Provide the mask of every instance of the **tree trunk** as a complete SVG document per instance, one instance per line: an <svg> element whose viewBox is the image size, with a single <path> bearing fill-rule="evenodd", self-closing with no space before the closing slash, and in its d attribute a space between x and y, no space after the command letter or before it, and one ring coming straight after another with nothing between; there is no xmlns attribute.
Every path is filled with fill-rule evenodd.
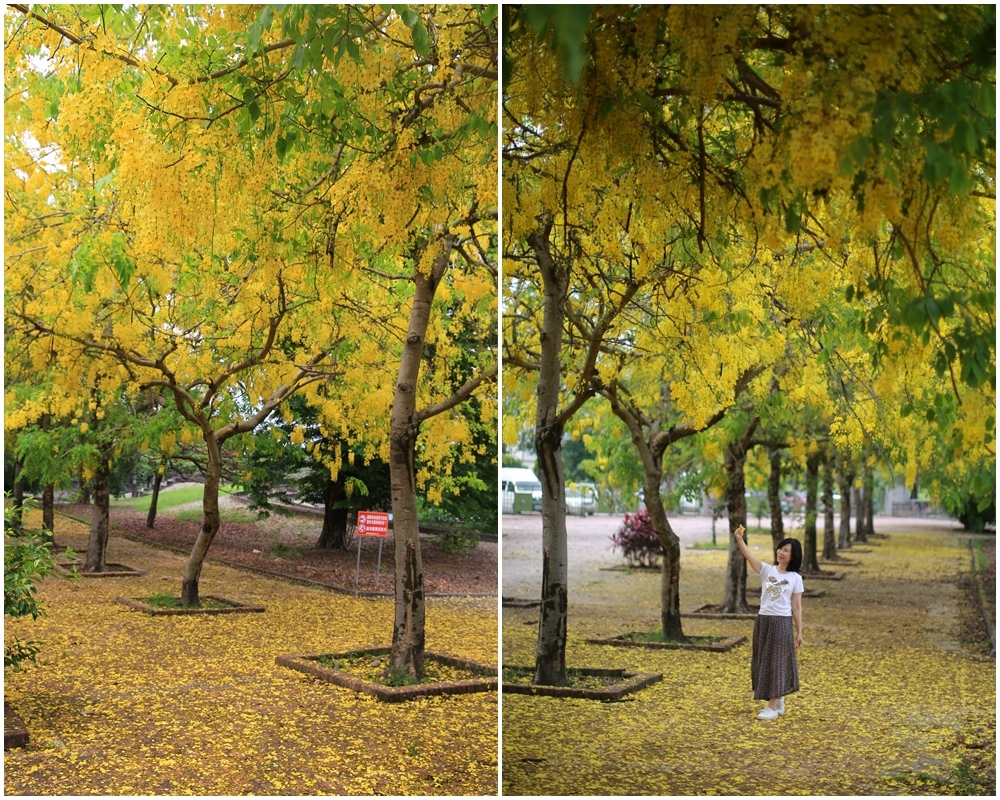
<svg viewBox="0 0 1000 800"><path fill-rule="evenodd" d="M730 535L729 552L722 609L723 613L750 613L751 609L747 602L746 595L747 563L742 553L736 545L733 533L740 525L746 526L745 474L744 469L748 446L754 432L759 422L759 418L753 417L741 438L727 446L725 453L725 467L728 478L728 510Z"/></svg>
<svg viewBox="0 0 1000 800"><path fill-rule="evenodd" d="M328 480L326 486L324 494L324 513L323 524L319 539L316 545L317 549L338 550L342 551L347 549L346 535L349 510L345 507L341 508L335 507L338 499L342 496L342 482Z"/></svg>
<svg viewBox="0 0 1000 800"><path fill-rule="evenodd" d="M559 266L549 253L546 229L532 234L531 244L535 252L543 284L544 302L535 430L536 466L542 486L542 549L543 553L541 599L533 684L561 686L567 683L565 655L568 599L568 561L566 523L565 487L561 454L562 425L559 415L561 379L561 347L569 271Z"/></svg>
<svg viewBox="0 0 1000 800"><path fill-rule="evenodd" d="M54 482L49 482L43 487L42 496L42 522L43 536L54 548L56 544L54 533ZM42 415L40 422L40 428L45 431L50 430L51 424L51 415L47 413Z"/></svg>
<svg viewBox="0 0 1000 800"><path fill-rule="evenodd" d="M820 572L817 557L817 534L819 466L821 458L819 452L807 457L806 466L806 497L803 554L802 574L816 574Z"/></svg>
<svg viewBox="0 0 1000 800"><path fill-rule="evenodd" d="M19 534L23 528L24 496L24 490L23 469L24 463L22 459L15 458L14 471L15 469L15 479L12 491L13 498L12 529L15 534Z"/></svg>
<svg viewBox="0 0 1000 800"><path fill-rule="evenodd" d="M425 603L421 557L418 534L419 525L417 513L414 456L418 427L412 415L401 414L402 408L409 403L412 409L415 402L415 382L403 385L405 379L401 368L392 417L390 439L390 463L395 569L395 612L391 659L392 667L405 671L418 680L424 678Z"/></svg>
<svg viewBox="0 0 1000 800"><path fill-rule="evenodd" d="M838 471L838 480L841 496L841 508L838 545L839 550L849 549L851 545L850 536L851 508L851 492L854 478L853 473L849 472L845 461L841 460L840 467Z"/></svg>
<svg viewBox="0 0 1000 800"><path fill-rule="evenodd" d="M42 504L43 528L49 541L55 546L54 527L54 483L49 483L43 487Z"/></svg>
<svg viewBox="0 0 1000 800"><path fill-rule="evenodd" d="M824 516L824 532L823 561L833 561L838 559L836 536L834 521L834 509L833 505L834 481L832 460L829 456L823 459L822 473Z"/></svg>
<svg viewBox="0 0 1000 800"><path fill-rule="evenodd" d="M783 523L783 516L780 499L781 461L781 454L779 449L775 448L770 451L770 468L768 484L768 499L770 510L772 543L776 549L778 542L784 538Z"/></svg>
<svg viewBox="0 0 1000 800"><path fill-rule="evenodd" d="M647 472L644 482L644 497L651 524L659 539L664 552L661 570L661 584L660 597L661 625L664 641L686 642L687 639L683 632L680 610L679 591L680 561L681 552L679 539L670 526L660 494L660 488L662 473L658 471L653 474ZM662 463L662 452L658 459Z"/></svg>
<svg viewBox="0 0 1000 800"><path fill-rule="evenodd" d="M103 447L94 481L94 501L92 509L92 519L87 551L83 571L91 573L102 573L106 567L106 550L109 532L110 492L110 469L108 465L109 454Z"/></svg>
<svg viewBox="0 0 1000 800"><path fill-rule="evenodd" d="M425 620L425 602L420 548L414 459L419 427L416 399L420 364L435 293L449 262L454 239L448 233L428 274L417 272L414 277L414 297L394 395L390 427L390 482L392 503L395 573L395 603L393 637L390 660L393 668L405 672L419 680L424 678Z"/></svg>
<svg viewBox="0 0 1000 800"><path fill-rule="evenodd" d="M865 516L865 491L863 486L861 489L855 489L854 499L856 511L855 541L859 542L868 542L866 529Z"/></svg>
<svg viewBox="0 0 1000 800"><path fill-rule="evenodd" d="M158 470L154 477L151 499L146 521L146 527L153 530L157 513L158 498L162 482L162 473Z"/></svg>
<svg viewBox="0 0 1000 800"><path fill-rule="evenodd" d="M196 607L200 605L199 590L199 583L202 567L212 542L220 527L219 494L222 467L221 448L214 432L208 431L203 433L206 444L208 456L203 497L203 524L186 564L182 581L181 605L187 607Z"/></svg>
<svg viewBox="0 0 1000 800"><path fill-rule="evenodd" d="M864 475L865 489L865 526L866 534L871 535L875 535L874 526L874 496L875 492L874 477L874 473L871 467L866 467Z"/></svg>

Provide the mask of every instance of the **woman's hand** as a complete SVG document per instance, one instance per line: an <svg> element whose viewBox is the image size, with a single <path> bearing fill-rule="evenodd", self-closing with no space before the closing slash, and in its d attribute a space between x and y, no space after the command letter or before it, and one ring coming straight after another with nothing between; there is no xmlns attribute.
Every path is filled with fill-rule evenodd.
<svg viewBox="0 0 1000 800"><path fill-rule="evenodd" d="M803 638L800 632L796 636L796 649L798 649L802 647L803 642Z"/></svg>
<svg viewBox="0 0 1000 800"><path fill-rule="evenodd" d="M737 539L742 540L745 532L745 529L743 525L739 525L733 534Z"/></svg>

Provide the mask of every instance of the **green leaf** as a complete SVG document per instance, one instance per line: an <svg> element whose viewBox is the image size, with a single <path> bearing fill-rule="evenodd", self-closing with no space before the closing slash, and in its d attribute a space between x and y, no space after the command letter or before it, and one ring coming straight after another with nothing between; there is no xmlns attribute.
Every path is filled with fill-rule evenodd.
<svg viewBox="0 0 1000 800"><path fill-rule="evenodd" d="M259 21L254 21L249 27L247 35L248 49L252 52L256 52L260 49L263 31Z"/></svg>
<svg viewBox="0 0 1000 800"><path fill-rule="evenodd" d="M345 37L345 46L354 63L361 63L361 56L358 44L352 39L348 37Z"/></svg>
<svg viewBox="0 0 1000 800"><path fill-rule="evenodd" d="M794 234L800 232L801 228L801 216L797 208L797 204L790 204L786 210L785 215L785 227L787 233Z"/></svg>
<svg viewBox="0 0 1000 800"><path fill-rule="evenodd" d="M430 51L430 41L425 27L422 21L418 19L411 29L411 33L413 41L414 47L418 55L425 56L429 55Z"/></svg>
<svg viewBox="0 0 1000 800"><path fill-rule="evenodd" d="M405 5L397 5L396 8L397 12L405 25L412 29L420 18L417 12Z"/></svg>

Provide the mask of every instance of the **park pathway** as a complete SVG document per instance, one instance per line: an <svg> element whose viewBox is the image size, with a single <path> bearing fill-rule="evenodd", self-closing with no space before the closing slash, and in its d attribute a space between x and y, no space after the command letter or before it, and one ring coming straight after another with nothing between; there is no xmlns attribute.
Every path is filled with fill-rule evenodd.
<svg viewBox="0 0 1000 800"><path fill-rule="evenodd" d="M611 667L663 673L663 681L615 703L508 695L503 700L502 791L514 795L726 794L765 795L842 794L964 794L995 785L995 733L996 663L982 649L962 642L964 606L957 578L971 569L967 538L951 530L914 525L845 554L857 565L837 568L843 580L806 579L806 588L825 591L824 597L804 599L805 644L800 653L801 692L788 698L786 716L770 723L754 720L761 704L752 698L749 675L750 641L726 653L625 648L586 644L585 639L657 628L659 577L656 573L591 570L581 584L569 585L568 667ZM682 551L681 610L721 601L726 551ZM506 665L533 663L537 609L503 609L503 660ZM684 618L688 635L748 635L754 621ZM769 559L764 535L750 538L761 558ZM759 580L751 574L749 597L759 591ZM505 595L516 576L504 574Z"/></svg>
<svg viewBox="0 0 1000 800"><path fill-rule="evenodd" d="M200 590L244 603L266 606L266 613L153 617L114 602L117 596L136 598L163 592L179 594L185 557L112 536L107 560L148 571L141 577L46 579L39 592L48 612L41 619L8 621L8 633L43 642L38 665L5 677L4 694L29 729L30 745L4 754L4 795L259 795L495 794L498 786L496 692L387 704L274 664L280 654L329 653L390 644L394 604L391 598L360 598L276 580L212 563L204 566ZM496 664L496 598L446 598L427 603L427 649ZM59 516L56 526L56 541L84 553L88 529L82 524Z"/></svg>

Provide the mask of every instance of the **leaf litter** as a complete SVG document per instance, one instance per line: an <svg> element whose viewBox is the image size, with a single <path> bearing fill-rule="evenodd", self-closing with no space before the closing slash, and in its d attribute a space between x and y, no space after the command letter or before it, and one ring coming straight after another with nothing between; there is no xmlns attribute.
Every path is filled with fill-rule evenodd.
<svg viewBox="0 0 1000 800"><path fill-rule="evenodd" d="M164 794L231 795L496 794L498 698L494 693L429 698L392 706L277 666L275 656L291 652L335 652L386 645L391 639L393 607L391 598L359 598L270 579L207 562L202 574L203 591L267 606L266 614L156 617L135 613L113 602L116 595L145 596L179 589L184 557L112 537L109 556L150 570L146 576L102 581L47 580L38 591L49 613L36 621L13 620L6 626L10 634L30 634L44 643L38 666L5 679L5 696L26 724L32 739L27 748L5 752L5 794L100 795ZM435 598L427 605L427 648L487 664L496 662L496 598ZM87 526L58 518L56 538L80 551L85 545Z"/></svg>

